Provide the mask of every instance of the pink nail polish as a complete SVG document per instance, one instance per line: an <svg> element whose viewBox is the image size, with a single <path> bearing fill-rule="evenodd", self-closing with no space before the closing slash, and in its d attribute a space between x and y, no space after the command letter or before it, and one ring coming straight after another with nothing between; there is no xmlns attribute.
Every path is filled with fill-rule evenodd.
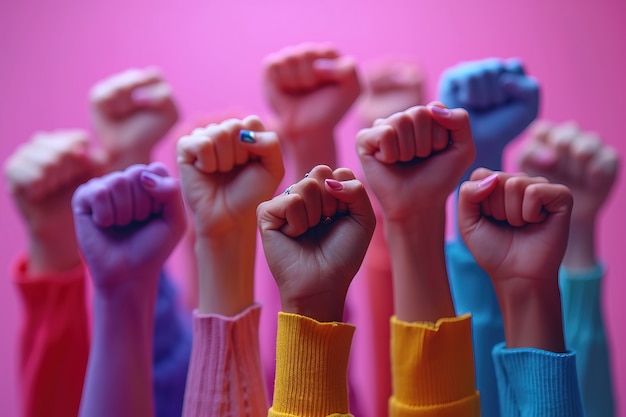
<svg viewBox="0 0 626 417"><path fill-rule="evenodd" d="M325 181L328 186L332 189L334 190L338 190L338 191L343 189L343 185L339 182L335 180L331 179L326 179Z"/></svg>
<svg viewBox="0 0 626 417"><path fill-rule="evenodd" d="M430 106L431 111L435 114L442 117L448 117L451 115L451 111L449 109L440 107L438 106Z"/></svg>
<svg viewBox="0 0 626 417"><path fill-rule="evenodd" d="M487 188L497 181L498 175L494 173L494 174L491 175L483 179L478 182L478 188Z"/></svg>
<svg viewBox="0 0 626 417"><path fill-rule="evenodd" d="M145 171L141 173L141 175L140 180L143 186L150 189L154 188L157 184L156 175L150 172L146 171Z"/></svg>

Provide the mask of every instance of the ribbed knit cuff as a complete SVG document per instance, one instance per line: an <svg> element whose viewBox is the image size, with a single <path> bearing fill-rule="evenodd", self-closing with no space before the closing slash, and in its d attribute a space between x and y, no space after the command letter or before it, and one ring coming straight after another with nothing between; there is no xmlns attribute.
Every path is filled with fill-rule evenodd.
<svg viewBox="0 0 626 417"><path fill-rule="evenodd" d="M269 417L284 417L289 416L308 417L333 416L350 416L347 383L347 370L352 338L354 331L354 326L342 323L321 323L307 317L280 312L278 319L278 333L276 345L277 357L276 376L273 405L269 412Z"/></svg>
<svg viewBox="0 0 626 417"><path fill-rule="evenodd" d="M266 394L259 352L258 331L260 312L260 305L253 305L236 316L230 317L194 312L193 329L193 342L183 409L183 417L195 416L210 417L222 415L245 416L267 416Z"/></svg>
<svg viewBox="0 0 626 417"><path fill-rule="evenodd" d="M469 315L459 317L441 319L436 323L419 322L413 323L404 322L392 317L392 326L391 351L392 361L393 395L389 403L389 412L391 417L418 416L480 416L479 394L476 390L471 333L471 319Z"/></svg>
<svg viewBox="0 0 626 417"><path fill-rule="evenodd" d="M498 380L502 415L526 415L538 417L554 417L559 416L578 417L584 415L581 402L576 370L576 358L574 352L557 353L531 348L506 349L504 342L494 346L493 354Z"/></svg>

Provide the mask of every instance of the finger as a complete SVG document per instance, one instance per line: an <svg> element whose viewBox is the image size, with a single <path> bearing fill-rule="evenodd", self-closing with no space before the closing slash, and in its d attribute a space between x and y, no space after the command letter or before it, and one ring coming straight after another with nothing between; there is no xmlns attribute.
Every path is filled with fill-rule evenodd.
<svg viewBox="0 0 626 417"><path fill-rule="evenodd" d="M569 219L573 203L573 197L568 187L560 184L541 183L537 183L528 186L524 194L523 208L522 209L524 220L529 223L541 223L549 216L557 214L565 215L564 226L565 231L569 228Z"/></svg>
<svg viewBox="0 0 626 417"><path fill-rule="evenodd" d="M512 226L517 227L521 227L527 224L526 223L522 210L525 190L530 184L541 183L547 183L548 181L543 178L536 178L525 176L512 176L505 181L504 188L504 204L506 216L506 221Z"/></svg>
<svg viewBox="0 0 626 417"><path fill-rule="evenodd" d="M471 233L479 222L483 214L481 210L481 205L494 191L498 184L498 173L492 173L492 174L479 180L475 180L465 181L461 186L459 191L458 206L458 217L459 229L463 235Z"/></svg>
<svg viewBox="0 0 626 417"><path fill-rule="evenodd" d="M241 146L246 149L252 158L258 159L263 166L279 181L284 177L284 167L280 144L277 134L273 132L241 130L239 134Z"/></svg>
<svg viewBox="0 0 626 417"><path fill-rule="evenodd" d="M243 125L242 120L233 118L223 121L220 125L226 132L228 136L228 141L231 145L233 160L233 167L242 165L248 162L249 158L249 155L245 146L243 146L239 140L240 136L240 131L244 128Z"/></svg>
<svg viewBox="0 0 626 417"><path fill-rule="evenodd" d="M444 107L438 102L432 102L427 105L431 112L433 119L441 126L449 131L449 136L450 140L448 146L453 150L459 153L469 160L473 161L476 155L475 147L470 125L469 116L466 110L462 109L448 109Z"/></svg>
<svg viewBox="0 0 626 417"><path fill-rule="evenodd" d="M423 114L419 121L414 121L414 119L420 116L419 112L416 108L413 113L407 112L402 112L396 113L387 118L386 123L394 127L396 133L395 137L397 141L398 157L399 161L406 162L413 160L416 155L416 143L420 141L421 138L416 135L417 131L414 130L414 125L417 126L424 123L424 119ZM427 140L431 140L429 136Z"/></svg>
<svg viewBox="0 0 626 417"><path fill-rule="evenodd" d="M393 164L399 160L399 149L396 131L393 126L381 123L375 127L363 129L357 134L356 145L358 154L361 159L370 155L380 162L388 164Z"/></svg>
<svg viewBox="0 0 626 417"><path fill-rule="evenodd" d="M333 179L333 172L327 165L318 165L309 171L308 179L317 181L318 186L320 190L324 190L324 181L327 179ZM335 215L337 211L338 203L337 199L325 192L320 192L321 198L321 216L331 217ZM316 221L319 222L319 217Z"/></svg>
<svg viewBox="0 0 626 417"><path fill-rule="evenodd" d="M194 167L204 173L214 173L218 170L217 158L214 141L206 134L197 133L192 135L184 136L180 138L177 144L177 161L179 165L189 165Z"/></svg>
<svg viewBox="0 0 626 417"><path fill-rule="evenodd" d="M539 85L536 79L528 76L511 73L503 73L500 77L500 81L505 93L509 98L527 101L528 100L537 100L539 93Z"/></svg>
<svg viewBox="0 0 626 417"><path fill-rule="evenodd" d="M89 187L89 201L91 217L95 225L101 228L106 228L115 225L115 212L113 202L109 190L105 185L101 178L97 178Z"/></svg>
<svg viewBox="0 0 626 417"><path fill-rule="evenodd" d="M433 143L432 130L434 122L431 115L431 111L426 106L417 106L408 110L408 113L412 116L414 136L413 136L415 153L412 156L412 160L414 157L427 158L432 152Z"/></svg>

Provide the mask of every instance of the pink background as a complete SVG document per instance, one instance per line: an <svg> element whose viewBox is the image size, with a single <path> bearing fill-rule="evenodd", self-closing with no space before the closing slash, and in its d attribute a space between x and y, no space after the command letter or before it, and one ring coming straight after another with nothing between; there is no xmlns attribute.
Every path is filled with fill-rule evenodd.
<svg viewBox="0 0 626 417"><path fill-rule="evenodd" d="M626 24L626 3L622 0L587 2L529 0L523 1L479 0L389 0L373 2L362 0L270 1L148 0L79 1L1 0L0 13L0 161L4 161L16 147L38 129L88 127L87 92L91 84L103 77L132 66L159 65L174 88L185 119L199 113L235 108L266 115L260 87L260 63L265 55L290 44L306 41L330 41L362 63L380 56L410 57L422 63L428 78L428 97L432 99L440 71L460 61L495 56L523 58L529 72L541 81L543 88L541 116L556 121L575 119L586 129L599 131L608 143L625 153L626 145L621 142L626 105ZM626 270L620 236L626 232L623 213L626 209L623 181L619 181L601 223L600 251L609 268L604 290L605 308L613 358L616 397L626 398L626 355L619 354L626 346L625 318ZM0 415L18 416L16 381L17 364L16 335L22 312L8 274L10 262L25 245L22 225L5 191L0 194L0 266L8 277L0 281L2 341L0 345ZM343 165L358 168L352 141L356 127L352 114L341 129ZM173 162L173 138L159 150L158 159ZM620 403L620 416L626 417L626 405Z"/></svg>

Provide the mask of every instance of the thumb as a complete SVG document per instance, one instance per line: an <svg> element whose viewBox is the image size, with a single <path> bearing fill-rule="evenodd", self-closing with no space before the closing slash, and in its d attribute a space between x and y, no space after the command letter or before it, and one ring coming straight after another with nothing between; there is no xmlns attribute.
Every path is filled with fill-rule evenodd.
<svg viewBox="0 0 626 417"><path fill-rule="evenodd" d="M450 131L452 146L458 147L465 150L468 147L474 148L474 144L468 112L464 109L447 109L439 102L433 102L428 104L434 119L441 126Z"/></svg>
<svg viewBox="0 0 626 417"><path fill-rule="evenodd" d="M356 220L371 236L375 227L376 221L373 209L365 188L361 182L355 179L346 181L339 181L332 179L325 179L325 188L329 193L338 200L346 204L350 216Z"/></svg>
<svg viewBox="0 0 626 417"><path fill-rule="evenodd" d="M497 186L498 181L498 177L497 173L486 174L492 171L484 170L480 173L487 176L464 182L460 187L458 201L458 219L460 232L464 236L469 232L474 229L475 225L480 221L481 215L481 203L491 195ZM473 175L474 179L477 176Z"/></svg>
<svg viewBox="0 0 626 417"><path fill-rule="evenodd" d="M156 202L161 203L161 215L166 222L172 225L173 230L181 234L185 227L186 221L184 208L180 188L180 183L178 179L166 175L163 176L145 169L140 176L140 182L142 186L146 191Z"/></svg>
<svg viewBox="0 0 626 417"><path fill-rule="evenodd" d="M277 134L271 131L262 131L240 130L240 140L243 145L250 154L259 158L262 165L266 167L268 171L278 176L279 181L284 175L284 165L279 140Z"/></svg>

